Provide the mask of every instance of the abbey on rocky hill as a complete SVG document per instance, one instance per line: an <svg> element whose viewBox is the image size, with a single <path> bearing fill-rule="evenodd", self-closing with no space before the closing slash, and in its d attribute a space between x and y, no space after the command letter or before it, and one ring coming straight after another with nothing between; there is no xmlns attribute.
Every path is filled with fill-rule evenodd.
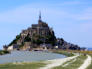
<svg viewBox="0 0 92 69"><path fill-rule="evenodd" d="M67 42L62 39L64 38L56 38L56 37L52 28L49 27L47 23L42 21L41 17L41 13L40 12L39 17L38 24L32 24L32 26L25 30L21 30L23 31L18 35L16 37L10 44L6 46L6 45L3 46L4 50L36 50L34 49L39 50L43 50L46 49L44 50L51 49L69 49L76 50L80 50L80 47L77 45L72 44Z"/></svg>
<svg viewBox="0 0 92 69"><path fill-rule="evenodd" d="M16 37L12 42L8 45L8 50L17 49L29 50L35 48L43 49L44 47L44 49L49 48L53 48L54 44L55 46L56 37L55 37L53 29L49 27L47 23L42 21L41 17L41 13L40 12L39 17L38 24L32 24L32 26L25 30L21 30L23 31L18 35ZM5 50L7 47L5 46L4 46Z"/></svg>
<svg viewBox="0 0 92 69"><path fill-rule="evenodd" d="M53 34L54 30L53 32L52 28L49 27L47 23L43 22L41 19L41 12L39 16L38 24L32 24L32 27L30 27L26 30L23 30L21 34L22 38L25 38L28 34L30 38L31 38L36 35L43 37L45 37L49 35L55 35Z"/></svg>

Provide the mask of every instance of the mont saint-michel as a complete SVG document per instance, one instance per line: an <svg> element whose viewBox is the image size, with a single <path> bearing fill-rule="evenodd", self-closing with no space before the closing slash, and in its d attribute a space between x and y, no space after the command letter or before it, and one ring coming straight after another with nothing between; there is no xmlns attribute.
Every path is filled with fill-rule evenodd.
<svg viewBox="0 0 92 69"><path fill-rule="evenodd" d="M92 69L92 49L91 51L92 40L92 0L0 0L0 69Z"/></svg>
<svg viewBox="0 0 92 69"><path fill-rule="evenodd" d="M4 50L40 50L55 49L60 49L67 50L65 49L76 50L80 50L80 47L77 45L72 44L65 41L64 40L63 38L56 38L55 33L54 35L54 30L48 26L49 22L48 24L41 19L42 18L41 15L41 11L39 14L38 24L32 24L32 26L25 30L21 30L23 31L18 35L16 37L12 42L8 45L3 46Z"/></svg>

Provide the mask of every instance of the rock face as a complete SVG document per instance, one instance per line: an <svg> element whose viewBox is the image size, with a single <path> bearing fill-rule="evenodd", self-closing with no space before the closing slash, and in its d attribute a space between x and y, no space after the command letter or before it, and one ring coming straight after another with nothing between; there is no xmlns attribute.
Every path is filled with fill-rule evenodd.
<svg viewBox="0 0 92 69"><path fill-rule="evenodd" d="M77 45L70 43L66 42L63 38L58 38L56 42L59 49L68 50L66 49L73 50L80 50L80 47Z"/></svg>

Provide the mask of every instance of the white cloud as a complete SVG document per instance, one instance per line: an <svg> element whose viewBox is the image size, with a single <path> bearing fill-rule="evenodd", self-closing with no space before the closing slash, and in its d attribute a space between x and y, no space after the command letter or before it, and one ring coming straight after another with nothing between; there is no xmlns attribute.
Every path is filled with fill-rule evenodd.
<svg viewBox="0 0 92 69"><path fill-rule="evenodd" d="M59 9L55 8L50 8L45 6L45 8L43 8L43 6L38 4L37 3L35 7L35 4L27 4L29 5L24 5L16 8L12 10L7 11L2 13L0 13L0 22L13 23L31 23L35 21L35 23L37 19L39 14L39 10L43 11L42 12L42 15L44 19L51 20L55 21L55 20L59 22L61 20L65 19L69 19L77 21L79 21L92 20L92 8L89 8L85 9L78 13L79 12L73 13L66 10ZM65 2L65 4L80 4L80 2L78 1L73 1L69 2Z"/></svg>
<svg viewBox="0 0 92 69"><path fill-rule="evenodd" d="M43 8L43 7L38 8L30 4L28 5L21 6L12 10L6 11L6 12L0 13L0 22L10 22L10 23L22 23L22 22L31 22L31 21L34 21L38 16L40 10L42 11L42 15L46 15L46 16L52 16L53 18L55 17L60 16L62 17L67 14L66 12L63 11L55 10L55 9L51 9L51 8ZM53 17L53 16L55 16Z"/></svg>

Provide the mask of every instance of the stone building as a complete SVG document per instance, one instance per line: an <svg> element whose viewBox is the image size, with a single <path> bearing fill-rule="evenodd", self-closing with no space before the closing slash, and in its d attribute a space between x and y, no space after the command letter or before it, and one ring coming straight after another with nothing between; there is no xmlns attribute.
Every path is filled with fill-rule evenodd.
<svg viewBox="0 0 92 69"><path fill-rule="evenodd" d="M7 50L11 51L14 50L19 50L19 46L16 44L12 44L14 45L9 46Z"/></svg>
<svg viewBox="0 0 92 69"><path fill-rule="evenodd" d="M24 39L26 35L27 36L29 34L31 38L34 34L41 36L45 36L50 35L48 34L53 32L54 31L50 28L49 28L48 24L42 21L41 18L41 12L39 16L38 24L32 24L32 27L30 27L26 30L23 30L21 34L21 35Z"/></svg>

